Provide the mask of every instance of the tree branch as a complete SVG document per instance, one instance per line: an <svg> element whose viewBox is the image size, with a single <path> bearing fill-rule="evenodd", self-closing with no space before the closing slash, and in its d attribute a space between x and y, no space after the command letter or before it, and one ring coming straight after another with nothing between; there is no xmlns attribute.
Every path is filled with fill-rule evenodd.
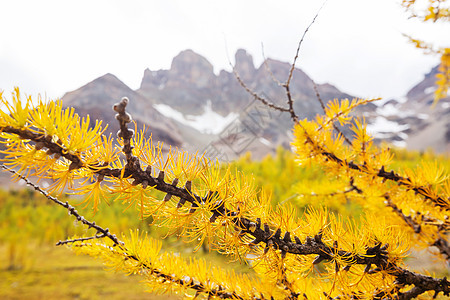
<svg viewBox="0 0 450 300"><path fill-rule="evenodd" d="M450 262L450 246L447 241L447 240L442 237L442 235L446 236L446 231L448 231L448 225L442 224L437 225L435 221L429 220L428 219L427 223L436 225L438 234L439 237L432 243L428 246L435 246L448 262ZM417 223L412 216L406 216L403 212L398 206L393 203L388 194L384 195L385 201L386 206L391 207L394 212L404 220L406 224L407 224L413 229L416 234L420 234L422 230L421 224ZM426 216L421 215L423 220Z"/></svg>
<svg viewBox="0 0 450 300"><path fill-rule="evenodd" d="M304 32L298 44L295 56L289 72L288 78L284 86L289 86L290 84L291 78L292 80L294 70L295 68L296 62L299 56L299 52L304 39L311 26L312 26L319 15L320 12L324 6L326 4L327 0L325 0L322 5L317 12L313 19L308 26Z"/></svg>
<svg viewBox="0 0 450 300"><path fill-rule="evenodd" d="M445 296L450 293L450 284L444 279L436 279L425 275L417 274L401 268L390 262L387 255L387 245L378 244L372 247L367 248L366 253L355 254L324 243L321 231L313 237L306 237L303 244L298 237L293 237L296 242L292 241L290 232L285 232L282 238L280 229L273 231L266 223L262 224L259 218L254 221L244 217L238 217L239 213L225 208L223 200L218 200L211 208L210 222L214 223L219 216L229 216L237 229L241 231L241 236L248 234L254 238L250 245L256 245L260 243L265 243L267 249L272 248L281 250L282 257L288 253L296 255L316 255L315 263L325 260L331 260L337 257L350 260L352 264L366 265L366 271L370 273L372 264L378 269L387 271L391 275L396 277L399 284L413 285L424 291L433 290L437 293L443 292ZM134 180L133 184L140 184L152 187L169 195L179 197L178 208L189 202L191 206L190 213L194 213L196 207L210 199L213 191L209 191L204 198L192 192L189 181L183 188L175 186L177 182L167 183L164 179L164 171L156 177L141 169L138 157L132 156L130 143L133 133L126 128L127 124L123 119L126 114L125 109L127 102L122 100L119 104L115 105L115 110L119 112L118 120L121 124L121 137L129 140L124 143L123 151L127 158L127 165L123 169L96 169L95 172L100 175L121 178L130 178ZM49 195L39 187L30 182L26 178L3 166L1 167L15 174L24 180L30 185L43 194L50 200L64 207L82 223L93 228L113 241L115 245L122 243L114 236L110 234L108 229L104 229L93 222L88 221L66 202L66 204ZM352 169L364 171L363 167L353 163L344 162L331 153L323 152L327 157L341 164L345 164ZM392 172L385 172L383 168L377 173L379 177L401 182L405 179ZM22 138L41 141L43 135L35 134L30 134L25 130L12 132L17 134ZM82 166L80 158L75 155L66 158L76 162L78 168ZM54 142L43 139L44 147L54 147ZM60 147L56 150L60 151L65 150Z"/></svg>
<svg viewBox="0 0 450 300"><path fill-rule="evenodd" d="M100 239L107 236L101 234L99 235L97 235L89 237L85 237L73 239L70 239L62 241L61 240L56 243L56 247L57 246L74 243L77 242L81 242L94 239Z"/></svg>
<svg viewBox="0 0 450 300"><path fill-rule="evenodd" d="M94 222L87 220L84 216L80 215L76 209L67 202L63 202L52 196L35 184L30 181L25 177L13 170L9 168L2 164L0 167L9 172L13 174L26 182L26 184L32 187L51 201L67 209L69 215L73 215L78 221L85 225L89 228L93 228L98 231L96 233L101 233L102 237L106 237L113 241L114 245L121 245L124 243L117 239L116 235L110 233L108 228L104 228L98 225ZM66 242L58 242L63 244Z"/></svg>
<svg viewBox="0 0 450 300"><path fill-rule="evenodd" d="M392 170L388 172L383 166L378 170L376 174L368 173L366 166L364 165L357 164L352 161L349 162L340 158L332 152L326 150L320 145L316 145L312 139L308 134L304 128L302 127L305 133L307 141L319 149L319 154L336 163L339 165L348 167L350 169L358 171L372 176L376 176L383 179L392 181L396 183L400 186L404 186L408 190L414 191L416 193L421 195L424 199L428 200L436 206L447 211L450 211L450 199L445 199L444 196L436 195L436 197L431 197L427 191L427 187L423 186L417 186L413 185L410 178L401 176Z"/></svg>
<svg viewBox="0 0 450 300"><path fill-rule="evenodd" d="M313 84L314 90L316 94L316 98L319 102L322 108L323 112L327 111L326 110L324 103L321 97L316 84L313 80ZM342 132L335 124L333 121L333 127L344 139L348 145L349 145L353 144L351 142Z"/></svg>
<svg viewBox="0 0 450 300"><path fill-rule="evenodd" d="M252 96L257 100L261 102L265 105L273 109L284 112L289 112L289 108L284 108L268 101L250 89L241 78L235 69L234 66L230 65L232 66L235 77L239 83L246 91L248 93Z"/></svg>
<svg viewBox="0 0 450 300"><path fill-rule="evenodd" d="M283 85L275 76L271 69L265 56L264 50L264 46L262 42L261 44L262 53L265 69L267 70L271 77L274 82L277 83L278 86L282 87Z"/></svg>

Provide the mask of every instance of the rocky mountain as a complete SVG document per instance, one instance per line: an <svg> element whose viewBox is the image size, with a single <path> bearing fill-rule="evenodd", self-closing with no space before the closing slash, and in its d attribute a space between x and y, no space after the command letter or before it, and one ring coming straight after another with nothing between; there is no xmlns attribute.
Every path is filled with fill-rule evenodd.
<svg viewBox="0 0 450 300"><path fill-rule="evenodd" d="M155 107L168 117L172 117L181 122L180 131L184 130L188 122L180 118L181 115L191 119L199 119L206 114L215 113L224 120L229 120L220 124L229 126L216 126L202 131L203 135L196 134L191 141L187 141L187 147L193 150L202 150L206 147L212 147L215 152L219 152L228 157L235 157L246 151L251 151L255 157L260 157L274 150L279 145L289 146L292 123L288 114L270 111L265 107L254 102L254 98L239 84L234 73L221 70L218 76L214 74L212 65L203 57L190 50L185 50L174 58L170 69L157 71L145 70L141 85L137 92L143 96L155 102ZM235 70L249 88L269 101L286 107L286 94L280 83L286 81L291 64L269 59L256 69L252 57L245 50L241 49L235 53ZM295 68L291 85L291 94L295 100L295 109L302 118L306 117L311 118L322 111L320 104L317 100L313 81L302 70ZM326 101L336 98L352 98L350 95L343 93L330 84L317 84L322 99ZM214 132L215 136L205 135L206 131ZM369 105L369 109L375 110L375 105Z"/></svg>
<svg viewBox="0 0 450 300"><path fill-rule="evenodd" d="M204 151L210 148L229 158L233 158L247 151L252 151L255 157L259 158L276 149L279 144L289 147L291 122L288 114L271 111L255 102L252 96L242 88L233 73L222 70L216 76L212 65L208 60L191 50L185 50L174 58L170 69L157 71L145 70L140 88L134 91L112 74L107 74L74 91L64 94L63 99L64 106L73 106L81 116L90 115L92 123L96 119L103 120L105 124L109 124L108 130L115 134L119 128L110 107L124 96L130 99L129 110L140 129L144 126L151 132L154 140L164 141L166 145L181 146L191 151ZM252 57L243 49L236 51L235 60L235 70L250 88L271 102L286 106L286 97L284 89L280 87L277 81L286 81L291 64L270 59L264 64L256 68ZM296 99L295 108L301 117L312 117L322 110L316 98L313 81L300 69L295 69L291 85L292 96ZM351 97L329 84L317 85L323 100Z"/></svg>
<svg viewBox="0 0 450 300"><path fill-rule="evenodd" d="M438 71L438 67L434 67L429 73L424 76L424 79L409 90L404 98L396 100L394 99L387 102L376 111L378 120L377 122L385 124L385 132L380 132L379 138L390 138L401 145L413 150L424 150L431 149L439 153L450 153L450 96L440 100L436 105L433 106L436 77Z"/></svg>
<svg viewBox="0 0 450 300"><path fill-rule="evenodd" d="M115 119L115 114L111 107L116 103L123 97L127 97L131 100L127 108L131 115L138 125L138 129L147 128L152 134L153 139L157 141L162 141L170 145L181 146L183 139L178 130L178 126L170 119L163 116L153 107L152 102L131 89L115 76L111 74L106 74L85 85L74 91L66 93L62 98L64 106L69 107L70 106L75 108L76 112L82 116L90 115L91 124L95 126L95 119L102 120L104 125L108 124L108 132L116 134L119 129L118 123Z"/></svg>
<svg viewBox="0 0 450 300"><path fill-rule="evenodd" d="M196 115L204 113L206 102L211 101L212 109L223 116L237 111L252 101L252 97L240 86L233 73L221 70L218 76L214 74L212 65L203 57L190 50L185 50L175 57L169 70L152 71L146 68L140 87L137 92L144 96L152 99L157 103L165 104L185 114ZM244 82L254 91L263 95L273 102L286 103L284 91L273 79L265 64L262 64L259 68L255 68L252 57L244 49L239 49L235 56L235 69ZM301 69L295 69L290 91L297 100L298 111L302 111L305 116L311 116L320 111L320 104L315 99L316 95L313 86L313 82ZM289 72L290 64L268 59L267 65L275 78L280 81L285 81ZM324 99L350 97L329 84L318 85L320 93Z"/></svg>
<svg viewBox="0 0 450 300"><path fill-rule="evenodd" d="M152 134L154 140L160 140L170 145L182 147L190 151L206 151L210 157L226 160L234 158L248 151L256 158L260 158L269 153L274 152L279 145L290 147L292 122L288 114L269 109L256 100L241 86L232 72L221 70L216 76L212 65L207 59L191 50L184 50L173 59L170 69L153 71L146 68L139 90L133 91L112 74L107 74L91 82L77 90L64 95L63 99L65 106L72 106L83 115L91 114L91 119L101 119L108 123L112 132L117 131L117 126L111 106L125 96L131 98L129 110L139 126L146 126ZM448 151L449 130L448 119L448 99L441 100L439 109L431 110L429 103L433 97L432 92L435 69L425 79L411 90L403 100L392 100L381 106L370 104L360 108L356 114L365 116L370 130L379 141L386 140L400 146L407 145L412 148L435 147L437 151ZM286 107L286 93L279 83L286 81L291 64L269 59L259 67L255 67L252 56L240 48L235 55L235 71L250 89L270 102ZM290 86L291 96L295 99L294 106L300 118L311 118L322 111L314 89L314 83L310 77L301 70L296 67ZM336 98L340 99L353 97L340 91L333 84L317 84L321 98L326 102ZM447 146L441 144L443 139L447 141ZM433 132L439 127L439 135Z"/></svg>

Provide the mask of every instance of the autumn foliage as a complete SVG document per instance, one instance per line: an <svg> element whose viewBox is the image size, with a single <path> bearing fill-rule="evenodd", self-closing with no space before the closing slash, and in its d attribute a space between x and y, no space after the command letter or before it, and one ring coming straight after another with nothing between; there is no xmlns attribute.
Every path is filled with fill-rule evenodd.
<svg viewBox="0 0 450 300"><path fill-rule="evenodd" d="M450 181L446 169L437 162L425 162L413 168L397 168L394 153L386 146L376 146L367 131L365 121L351 114L354 108L377 99L336 99L325 104L316 93L324 111L313 120L300 119L295 112L289 86L298 54L298 50L286 83L278 83L286 90L287 107L272 104L249 89L236 73L237 80L257 100L271 108L288 113L293 122L291 147L295 156L295 164L283 164L284 172L275 176L285 190L276 190L284 199L272 199L271 182L257 182L252 173L239 171L242 161L226 164L178 149L164 147L144 131L135 132L132 117L126 110L129 100L124 98L113 106L120 129L116 138L104 134L104 126L100 121L91 129L91 119L78 117L73 108L63 108L61 101L24 100L17 88L9 99L0 94L4 109L0 111L0 141L3 145L1 166L61 207L93 233L89 236L74 236L57 244L67 246L75 252L103 259L108 269L141 276L151 291L177 294L188 297L246 299L400 299L450 297L450 282L444 277L414 272L404 264L412 250L427 250L446 263L450 263L450 247L448 239L450 226ZM217 252L248 267L252 272L241 274L193 257L187 260L174 253L162 250L161 243L142 230L129 227L129 233L119 236L82 215L72 203L58 199L62 194L75 194L84 197L81 205L92 208L94 219L99 209L108 209L100 203L113 201L136 211L135 219L152 220L152 225L164 228L168 235L176 236L197 249L201 247ZM418 47L437 53L442 56L436 99L447 96L449 81L449 48L435 49L422 41L410 38ZM427 21L448 20L449 14L444 1L430 0L424 15L416 12L416 1L404 0L403 4L413 15ZM294 195L289 195L292 169L306 166L320 170L316 181L303 184L300 175ZM43 189L31 179L48 179L53 184ZM352 136L346 136L338 129L343 126L350 130ZM358 207L359 215L355 215L354 205Z"/></svg>
<svg viewBox="0 0 450 300"><path fill-rule="evenodd" d="M5 146L3 162L10 169L14 169L17 178L47 178L55 182L45 190L27 181L51 200L63 206L79 221L95 231L92 237L75 237L59 243L68 245L73 251L101 258L109 268L131 274L141 274L152 290L194 296L246 299L294 298L307 299L335 298L406 299L419 296L450 295L450 284L446 279L409 271L404 263L411 247L439 249L435 253L443 260L450 260L448 240L450 200L450 180L439 164L426 164L413 169L390 171L393 156L389 149L376 147L366 131L364 120L355 119L349 115L354 108L372 100L336 100L329 103L324 113L313 120L296 121L293 130L294 138L292 145L299 165L317 165L325 171L324 186L335 185L346 186L345 190L331 192L321 197L322 205L312 205L302 212L289 201L272 205L270 193L256 186L251 176L198 155L192 155L176 148L165 153L161 144L130 129L131 117L126 111L127 98L114 105L120 128L117 139L104 135L101 122L89 129L90 120L81 118L71 108L63 109L60 101L33 104L30 98L23 100L17 89L10 104L3 96L2 101L7 109L0 117L1 139ZM131 229L130 234L119 237L81 215L73 206L56 198L63 193L76 193L85 197L85 205L90 205L95 213L99 208L99 203L114 197L115 201L137 209L136 218L152 217L154 226L164 226L169 232L198 247L202 245L249 266L255 272L251 274L237 274L193 258L187 261L174 254L162 251L160 242L148 237L145 232ZM358 220L332 212L328 208L343 199L360 203L364 213ZM335 128L335 123L349 126L354 134L350 145Z"/></svg>

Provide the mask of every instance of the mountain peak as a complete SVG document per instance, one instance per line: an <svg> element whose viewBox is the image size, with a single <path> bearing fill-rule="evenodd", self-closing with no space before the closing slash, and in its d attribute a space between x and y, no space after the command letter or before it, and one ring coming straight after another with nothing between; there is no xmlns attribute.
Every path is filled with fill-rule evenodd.
<svg viewBox="0 0 450 300"><path fill-rule="evenodd" d="M235 66L236 70L241 77L245 80L251 80L254 75L256 70L254 66L253 57L249 54L248 54L246 50L242 49L238 49L235 55Z"/></svg>
<svg viewBox="0 0 450 300"><path fill-rule="evenodd" d="M241 48L236 51L235 56L236 64L243 63L248 63L253 65L253 58L245 49L241 49Z"/></svg>
<svg viewBox="0 0 450 300"><path fill-rule="evenodd" d="M115 75L111 73L107 73L95 79L87 84L87 85L92 84L111 85L127 89L129 89L129 87Z"/></svg>
<svg viewBox="0 0 450 300"><path fill-rule="evenodd" d="M110 73L108 73L104 74L104 75L97 78L98 79L102 78L109 79L115 79L119 80L118 79L114 74Z"/></svg>
<svg viewBox="0 0 450 300"><path fill-rule="evenodd" d="M62 98L64 106L69 106L74 107L77 113L82 116L90 115L92 123L96 119L103 120L104 124L108 124L108 132L115 134L119 129L118 122L114 119L114 114L111 108L116 103L123 97L128 97L130 100L127 110L133 117L139 128L143 128L144 125L151 130L153 137L157 140L163 141L170 145L177 146L181 145L182 139L179 135L173 122L165 118L153 108L151 100L144 97L130 88L113 74L107 73L74 91L66 93ZM149 124L149 120L154 121Z"/></svg>
<svg viewBox="0 0 450 300"><path fill-rule="evenodd" d="M196 68L202 71L213 72L213 65L204 57L197 53L192 50L188 49L181 52L173 59L171 67L171 71L178 73L186 72L188 68Z"/></svg>
<svg viewBox="0 0 450 300"><path fill-rule="evenodd" d="M206 88L214 82L215 76L213 70L213 65L204 57L189 49L181 52L173 59L171 67L168 73L167 87L174 88L178 88L180 85L187 84L197 88Z"/></svg>
<svg viewBox="0 0 450 300"><path fill-rule="evenodd" d="M115 101L111 99L111 89L123 91L124 95L129 97L133 91L124 83L114 75L110 73L107 73L89 82L83 86L76 90L66 93L63 97L65 106L73 105L72 102L79 104L81 102L85 103L83 105L89 106L95 105L95 102L102 102L106 100ZM84 98L79 96L81 95L85 96Z"/></svg>

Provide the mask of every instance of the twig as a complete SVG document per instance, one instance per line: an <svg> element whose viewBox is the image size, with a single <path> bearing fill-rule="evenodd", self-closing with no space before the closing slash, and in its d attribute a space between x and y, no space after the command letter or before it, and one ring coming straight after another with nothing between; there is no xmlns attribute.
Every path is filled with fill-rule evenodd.
<svg viewBox="0 0 450 300"><path fill-rule="evenodd" d="M313 25L320 12L324 6L327 1L328 0L325 0L322 5L319 9L311 22L307 27L304 32L298 44L295 56L294 57L293 62L289 71L289 73L288 77L286 81L282 86L285 88L289 110L289 112L294 123L298 123L298 117L295 112L293 105L293 99L290 90L290 83L293 77L293 75L298 57L299 57L299 52L304 39L311 26Z"/></svg>
<svg viewBox="0 0 450 300"><path fill-rule="evenodd" d="M262 45L262 48L265 66L269 73L272 78L272 80L285 89L286 93L288 108L285 108L269 102L249 88L241 78L234 67L229 60L231 66L234 74L240 85L251 95L257 100L269 107L283 112L289 112L291 118L294 123L298 123L299 118L295 112L293 104L294 101L290 89L290 84L299 54L300 48L307 33L309 29L313 24L327 1L325 0L321 7L317 12L313 19L304 32L300 41L299 41L295 56L292 64L288 74L288 77L285 83L282 83L276 78L268 65L264 55L264 49Z"/></svg>
<svg viewBox="0 0 450 300"><path fill-rule="evenodd" d="M85 237L61 241L61 240L56 243L56 246L64 245L66 244L78 242L81 242L94 239L99 239L107 236L103 235L102 233L101 235L97 235L89 237Z"/></svg>
<svg viewBox="0 0 450 300"><path fill-rule="evenodd" d="M386 206L391 207L394 212L404 220L406 224L410 226L416 234L420 234L422 231L421 224L417 223L412 216L406 216L403 212L397 205L393 203L389 195L385 193L384 197ZM445 258L447 262L450 262L450 246L445 238L441 237L441 230L445 236L447 228L444 223L443 225L437 225L438 237L433 243L428 243L429 246L433 246L437 247L439 251ZM421 215L422 219L424 220L426 216ZM431 223L432 224L435 222Z"/></svg>
<svg viewBox="0 0 450 300"><path fill-rule="evenodd" d="M129 123L132 121L131 115L126 112L125 108L129 101L125 96L121 101L113 106L113 110L117 112L116 116L115 116L119 123L120 129L117 133L118 137L122 138L124 146L123 146L122 150L126 157L127 161L127 167L131 167L136 160L133 156L132 153L131 139L134 135L134 131L129 129L127 125Z"/></svg>
<svg viewBox="0 0 450 300"><path fill-rule="evenodd" d="M290 112L289 108L286 108L282 107L270 102L263 98L248 87L243 81L233 66L232 64L233 72L240 85L251 95L257 100L261 102L265 105L276 110L284 112Z"/></svg>
<svg viewBox="0 0 450 300"><path fill-rule="evenodd" d="M381 178L395 182L400 186L404 186L408 190L414 191L416 193L421 195L425 199L430 201L435 206L450 212L450 203L449 199L446 199L445 196L441 195L430 196L427 186L415 186L412 182L410 178L401 176L392 170L389 172L385 170L384 166L382 166L375 175L380 178ZM357 164L352 161L348 162L347 160L339 158L337 155L325 149L320 145L316 145L312 139L303 127L302 127L306 135L307 142L313 144L318 148L319 154L341 166L345 166L353 170L372 175L371 173L368 173L366 166L362 164Z"/></svg>
<svg viewBox="0 0 450 300"><path fill-rule="evenodd" d="M275 76L271 69L265 56L264 49L264 45L265 44L261 43L262 56L263 56L264 65L266 69L270 75L272 79L278 86L282 87L283 85Z"/></svg>
<svg viewBox="0 0 450 300"><path fill-rule="evenodd" d="M288 78L285 84L284 85L288 86L293 76L293 73L295 68L296 62L298 58L300 49L307 32L308 32L310 28L313 24L318 16L320 12L324 6L326 4L327 0L325 0L322 5L317 12L313 19L304 32L298 44L298 45L294 59L290 69Z"/></svg>
<svg viewBox="0 0 450 300"><path fill-rule="evenodd" d="M314 89L316 94L316 98L319 102L320 103L323 110L325 113L325 106L323 101L318 90L318 88L315 82L312 79ZM340 129L336 126L334 122L332 123L333 127L344 139L347 143L349 145L351 145L351 141L344 135Z"/></svg>
<svg viewBox="0 0 450 300"><path fill-rule="evenodd" d="M316 98L319 102L322 108L323 112L327 111L326 110L324 103L322 99L318 90L318 88L314 80L312 80L314 90L316 94Z"/></svg>
<svg viewBox="0 0 450 300"><path fill-rule="evenodd" d="M337 191L329 193L321 194L312 193L310 194L301 194L302 196L321 197L332 197L338 195L344 195L351 192L356 191L356 193L361 194L364 192L354 184L354 180L355 179L351 178L350 183L350 187L343 191Z"/></svg>
<svg viewBox="0 0 450 300"><path fill-rule="evenodd" d="M32 187L37 191L43 195L48 199L61 206L67 209L69 213L69 215L73 215L78 221L85 225L89 228L93 228L97 230L97 233L101 233L105 237L109 238L110 240L114 242L114 245L123 245L123 242L117 239L116 235L110 233L108 228L105 229L94 222L89 221L79 214L77 210L67 202L63 202L54 197L50 195L39 186L35 184L30 181L25 177L13 170L9 168L2 164L1 163L0 167L13 174L26 182L26 184Z"/></svg>
<svg viewBox="0 0 450 300"><path fill-rule="evenodd" d="M294 123L298 123L298 117L295 112L294 110L293 103L293 99L291 95L290 89L290 85L284 85L286 91L286 95L288 100L289 110L288 110Z"/></svg>

